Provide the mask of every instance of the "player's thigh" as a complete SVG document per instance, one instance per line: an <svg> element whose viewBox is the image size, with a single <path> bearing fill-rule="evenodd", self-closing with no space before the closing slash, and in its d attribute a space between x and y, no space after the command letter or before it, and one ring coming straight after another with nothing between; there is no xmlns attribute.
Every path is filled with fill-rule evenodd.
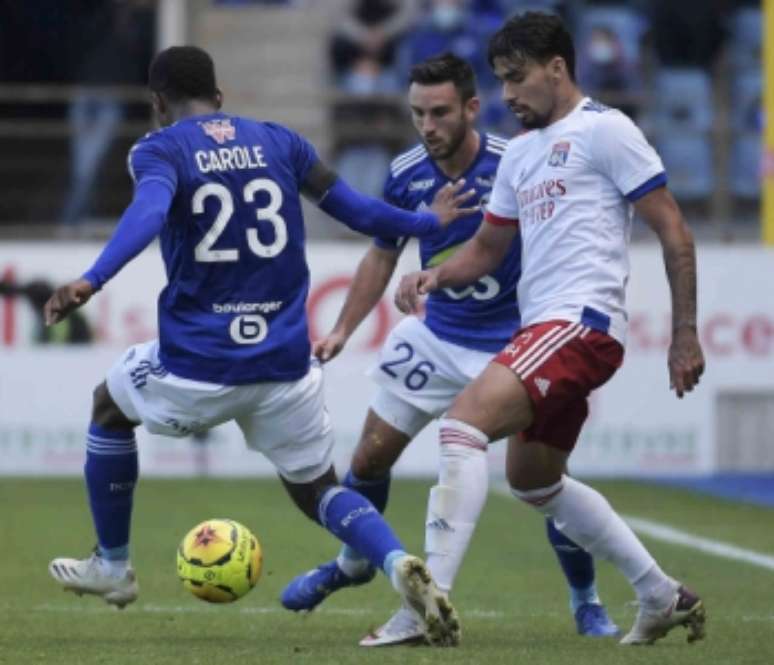
<svg viewBox="0 0 774 665"><path fill-rule="evenodd" d="M172 437L187 436L195 432L204 431L230 419L231 400L238 388L187 379L172 374L165 369L160 360L158 340L132 346L108 372L106 380L107 391L112 401L129 421L142 424L149 432Z"/></svg>
<svg viewBox="0 0 774 665"><path fill-rule="evenodd" d="M261 391L250 407L235 418L249 448L261 452L270 460L283 478L293 483L308 483L324 474L331 465L334 438L332 424L324 403L322 368L313 365L307 374L299 380L271 385L256 386L256 390Z"/></svg>
<svg viewBox="0 0 774 665"><path fill-rule="evenodd" d="M382 477L388 473L412 439L433 419L432 415L423 411L387 390L380 388L373 399L366 418L358 445L353 455L351 466L353 474L360 479L374 479Z"/></svg>
<svg viewBox="0 0 774 665"><path fill-rule="evenodd" d="M460 420L480 430L493 441L521 431L528 427L533 418L532 405L526 390L517 376L508 368L500 364L491 362L482 373L460 393L447 413L447 417Z"/></svg>
<svg viewBox="0 0 774 665"><path fill-rule="evenodd" d="M110 394L105 380L95 388L93 394L92 423L93 423L105 429L113 431L119 431L132 430L137 426L138 422L132 422L121 410L117 405Z"/></svg>

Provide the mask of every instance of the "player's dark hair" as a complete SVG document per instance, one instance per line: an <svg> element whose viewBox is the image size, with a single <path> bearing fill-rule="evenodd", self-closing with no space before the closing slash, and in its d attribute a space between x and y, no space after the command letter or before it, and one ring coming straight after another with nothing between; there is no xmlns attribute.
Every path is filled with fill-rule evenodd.
<svg viewBox="0 0 774 665"><path fill-rule="evenodd" d="M431 85L452 82L459 94L463 103L476 95L476 81L474 72L469 62L449 52L429 58L413 66L410 71L409 82L424 85Z"/></svg>
<svg viewBox="0 0 774 665"><path fill-rule="evenodd" d="M209 54L202 49L194 46L175 46L166 49L157 54L152 61L149 68L149 87L153 92L162 93L172 101L180 101L188 99L215 99L217 91L214 64Z"/></svg>
<svg viewBox="0 0 774 665"><path fill-rule="evenodd" d="M530 59L544 65L556 55L564 59L570 79L575 82L575 50L572 37L561 19L553 14L538 12L527 12L512 17L490 38L488 49L488 58L490 66L494 67L494 59L497 57Z"/></svg>

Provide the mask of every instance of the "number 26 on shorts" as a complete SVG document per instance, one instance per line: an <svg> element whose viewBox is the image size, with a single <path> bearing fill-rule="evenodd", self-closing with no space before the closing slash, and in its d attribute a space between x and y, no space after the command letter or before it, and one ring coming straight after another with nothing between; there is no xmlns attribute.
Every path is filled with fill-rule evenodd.
<svg viewBox="0 0 774 665"><path fill-rule="evenodd" d="M384 362L380 364L380 369L390 376L395 379L400 379L400 375L408 368L404 367L413 361L415 353L413 348L408 342L400 342L393 348L399 354L395 359ZM403 378L403 383L407 389L414 391L421 390L427 383L430 378L430 373L435 372L435 367L432 362L425 360L421 360L413 364Z"/></svg>

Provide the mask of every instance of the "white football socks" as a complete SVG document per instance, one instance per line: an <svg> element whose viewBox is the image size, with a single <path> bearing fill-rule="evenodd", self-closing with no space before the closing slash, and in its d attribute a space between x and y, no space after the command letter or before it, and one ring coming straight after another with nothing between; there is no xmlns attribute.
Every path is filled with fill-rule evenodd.
<svg viewBox="0 0 774 665"><path fill-rule="evenodd" d="M562 480L551 487L525 491L512 490L514 495L537 508L542 513L552 517L559 530L595 557L611 561L622 573L633 586L641 603L662 608L670 603L677 584L664 573L630 528L612 508L606 499L594 489L568 476L563 476Z"/></svg>
<svg viewBox="0 0 774 665"><path fill-rule="evenodd" d="M431 489L428 504L425 546L428 567L438 587L446 593L450 591L468 547L487 496L489 475L486 452L488 437L474 427L452 419L441 419L440 423L441 433L439 483Z"/></svg>

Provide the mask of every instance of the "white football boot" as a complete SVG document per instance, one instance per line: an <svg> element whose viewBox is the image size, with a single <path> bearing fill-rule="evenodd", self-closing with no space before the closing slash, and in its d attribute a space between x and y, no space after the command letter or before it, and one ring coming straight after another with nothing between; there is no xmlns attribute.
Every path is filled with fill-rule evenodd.
<svg viewBox="0 0 774 665"><path fill-rule="evenodd" d="M619 642L625 645L635 645L652 644L657 640L666 636L668 632L677 626L683 626L688 630L687 641L691 643L704 638L705 630L706 613L701 599L695 594L682 586L675 591L671 601L666 608L656 609L641 606L639 610L632 629Z"/></svg>
<svg viewBox="0 0 774 665"><path fill-rule="evenodd" d="M111 574L99 555L95 552L89 558L81 560L68 558L57 558L51 561L48 568L50 573L55 580L63 586L65 590L72 591L78 595L89 594L100 596L108 603L122 609L128 604L136 600L139 590L134 571L131 567L127 567L120 575Z"/></svg>
<svg viewBox="0 0 774 665"><path fill-rule="evenodd" d="M404 604L413 610L424 622L426 639L432 646L457 646L460 641L461 629L457 613L445 594L436 586L428 569L422 560L415 556L407 555L400 558L393 567L392 576L393 585L402 596Z"/></svg>
<svg viewBox="0 0 774 665"><path fill-rule="evenodd" d="M360 646L371 647L402 645L411 645L426 644L425 634L426 630L424 623L411 608L402 605L387 622L359 641Z"/></svg>

